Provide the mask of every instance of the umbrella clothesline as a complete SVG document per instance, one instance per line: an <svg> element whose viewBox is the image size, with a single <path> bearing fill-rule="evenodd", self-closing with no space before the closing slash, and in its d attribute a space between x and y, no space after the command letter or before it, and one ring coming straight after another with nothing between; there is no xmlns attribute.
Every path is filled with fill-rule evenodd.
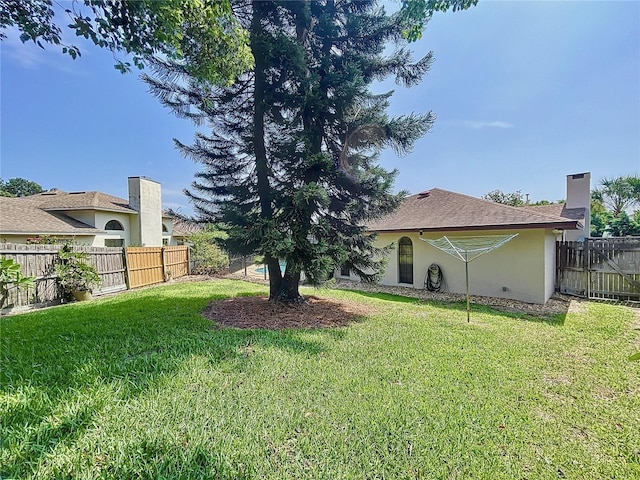
<svg viewBox="0 0 640 480"><path fill-rule="evenodd" d="M467 319L469 323L470 314L469 299L469 283L468 264L473 260L502 246L517 236L517 234L503 235L467 236L451 237L444 236L435 240L419 238L442 251L464 262L465 264L466 286Z"/></svg>

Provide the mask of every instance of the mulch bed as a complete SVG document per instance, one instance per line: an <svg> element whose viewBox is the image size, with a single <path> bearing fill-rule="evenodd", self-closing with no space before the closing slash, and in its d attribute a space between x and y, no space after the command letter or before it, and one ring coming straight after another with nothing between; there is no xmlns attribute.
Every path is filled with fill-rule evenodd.
<svg viewBox="0 0 640 480"><path fill-rule="evenodd" d="M305 303L297 305L289 305L273 302L269 302L267 298L256 296L236 297L212 302L203 313L205 317L215 322L217 327L226 327L242 329L266 329L270 330L291 329L306 329L342 327L359 320L363 317L374 312L372 307L351 301L320 298L313 296L308 296Z"/></svg>

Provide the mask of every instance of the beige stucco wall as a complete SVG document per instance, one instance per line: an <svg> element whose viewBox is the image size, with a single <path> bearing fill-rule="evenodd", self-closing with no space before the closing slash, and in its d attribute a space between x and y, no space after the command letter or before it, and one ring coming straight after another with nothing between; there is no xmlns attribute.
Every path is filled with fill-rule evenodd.
<svg viewBox="0 0 640 480"><path fill-rule="evenodd" d="M555 256L552 244L554 237L550 230L539 229L515 231L455 232L446 233L448 237L487 235L500 235L518 233L518 237L496 250L482 256L469 263L469 278L470 294L475 295L514 299L531 303L545 303L553 292L553 281ZM465 293L465 263L435 248L420 239L418 232L409 234L387 233L380 234L376 242L379 247L395 242L395 248L391 251L388 264L380 283L384 285L403 285L398 282L398 258L397 243L404 235L411 239L413 246L414 280L413 287L423 289L425 276L430 263L437 263L443 271L448 292ZM422 238L436 239L441 237L442 233L431 234L425 233Z"/></svg>
<svg viewBox="0 0 640 480"><path fill-rule="evenodd" d="M98 211L96 214L96 228L104 230L107 223L111 220L115 220L121 223L124 229L123 231L113 230L109 230L102 234L96 235L95 246L105 246L105 240L110 239L124 239L124 246L131 246L131 236L132 224L136 223L136 219L137 215L115 212Z"/></svg>
<svg viewBox="0 0 640 480"><path fill-rule="evenodd" d="M65 213L64 214L77 220L93 227L101 228L96 225L96 210L69 210L61 213Z"/></svg>
<svg viewBox="0 0 640 480"><path fill-rule="evenodd" d="M162 246L162 217L161 194L161 186L159 183L144 177L129 177L128 181L129 193L129 205L138 212L137 218L137 222L132 222L131 237L131 242L141 246Z"/></svg>

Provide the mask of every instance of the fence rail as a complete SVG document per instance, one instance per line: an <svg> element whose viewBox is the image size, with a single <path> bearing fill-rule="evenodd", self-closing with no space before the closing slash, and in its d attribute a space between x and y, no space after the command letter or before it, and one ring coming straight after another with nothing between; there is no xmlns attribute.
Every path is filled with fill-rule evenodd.
<svg viewBox="0 0 640 480"><path fill-rule="evenodd" d="M74 250L88 253L87 263L96 267L101 279L101 284L92 292L97 295L117 292L131 288L160 283L189 274L189 254L187 246L160 247L107 247L73 246ZM0 245L0 257L12 259L21 266L22 273L26 276L35 277L34 287L24 290L10 289L4 308L19 309L30 306L49 305L59 303L63 300L63 293L59 286L55 270L60 245L31 245L6 243Z"/></svg>
<svg viewBox="0 0 640 480"><path fill-rule="evenodd" d="M590 238L582 242L558 242L556 253L556 289L562 293L566 293L592 299L607 299L640 301L640 237L627 237L600 239Z"/></svg>

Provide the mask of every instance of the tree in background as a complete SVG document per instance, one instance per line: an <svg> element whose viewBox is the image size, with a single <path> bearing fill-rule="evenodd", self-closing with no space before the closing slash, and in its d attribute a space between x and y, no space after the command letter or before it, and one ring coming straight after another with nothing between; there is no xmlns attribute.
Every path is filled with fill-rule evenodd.
<svg viewBox="0 0 640 480"><path fill-rule="evenodd" d="M403 46L385 54L388 40L401 41L404 26L400 15L388 15L372 1L319 2L304 0L278 3L255 1L236 9L239 21L249 30L255 68L229 87L206 88L174 62L157 62L157 79L146 77L154 94L178 115L211 126L210 135L198 134L192 147L176 142L182 152L204 166L188 193L202 221L222 223L229 236L224 245L232 254L262 254L270 272L270 299L285 302L302 301L298 288L302 271L313 285L325 280L335 268L344 264L366 281L376 279L383 264L383 250L374 247L374 237L365 233L365 224L396 209L403 196L391 193L395 172L387 172L376 163L379 150L389 146L401 154L410 150L414 142L429 129L433 121L432 114L389 117L386 113L391 93L375 95L368 90L373 81L395 76L397 83L409 86L418 83L429 68L431 54L414 63ZM286 260L285 273L281 273L279 259Z"/></svg>
<svg viewBox="0 0 640 480"><path fill-rule="evenodd" d="M44 191L42 187L38 183L21 178L13 178L6 181L0 180L0 196L19 197L32 195L40 193Z"/></svg>
<svg viewBox="0 0 640 480"><path fill-rule="evenodd" d="M612 217L612 215L592 192L591 197L591 228L590 235L593 237L601 237L603 236Z"/></svg>
<svg viewBox="0 0 640 480"><path fill-rule="evenodd" d="M640 177L634 176L622 176L614 178L605 178L600 182L600 186L592 191L593 198L599 201L616 217L625 210L634 206L640 204Z"/></svg>
<svg viewBox="0 0 640 480"><path fill-rule="evenodd" d="M62 23L78 36L88 39L98 46L132 55L133 63L141 69L147 56L159 54L171 60L183 62L187 71L196 78L216 83L229 84L242 72L250 68L252 59L248 45L248 36L235 19L230 0L127 0L117 1L87 0L64 3L64 18L58 22L52 0L0 0L0 39L7 37L2 31L9 27L18 28L22 42L32 41L43 49L46 43L59 46L63 52L75 59L81 53L77 46L63 44ZM115 67L124 73L130 70L130 63L118 60Z"/></svg>
<svg viewBox="0 0 640 480"><path fill-rule="evenodd" d="M540 206L566 203L564 199L554 202L547 200L541 200L529 203L523 199L523 195L520 190L512 193L505 193L500 190L494 190L481 197L483 199L506 205L519 207L524 206Z"/></svg>
<svg viewBox="0 0 640 480"><path fill-rule="evenodd" d="M614 236L640 235L640 210L633 210L631 216L626 212L632 208L640 206L640 177L631 175L607 178L600 181L600 186L592 191L591 214L591 235L597 238L606 234Z"/></svg>
<svg viewBox="0 0 640 480"><path fill-rule="evenodd" d="M640 223L636 222L634 218L630 218L628 214L623 210L619 215L611 218L606 229L609 234L614 237L631 236L640 235Z"/></svg>
<svg viewBox="0 0 640 480"><path fill-rule="evenodd" d="M525 205L522 194L520 190L512 193L505 193L500 190L494 190L481 197L482 198L493 202L516 207Z"/></svg>

